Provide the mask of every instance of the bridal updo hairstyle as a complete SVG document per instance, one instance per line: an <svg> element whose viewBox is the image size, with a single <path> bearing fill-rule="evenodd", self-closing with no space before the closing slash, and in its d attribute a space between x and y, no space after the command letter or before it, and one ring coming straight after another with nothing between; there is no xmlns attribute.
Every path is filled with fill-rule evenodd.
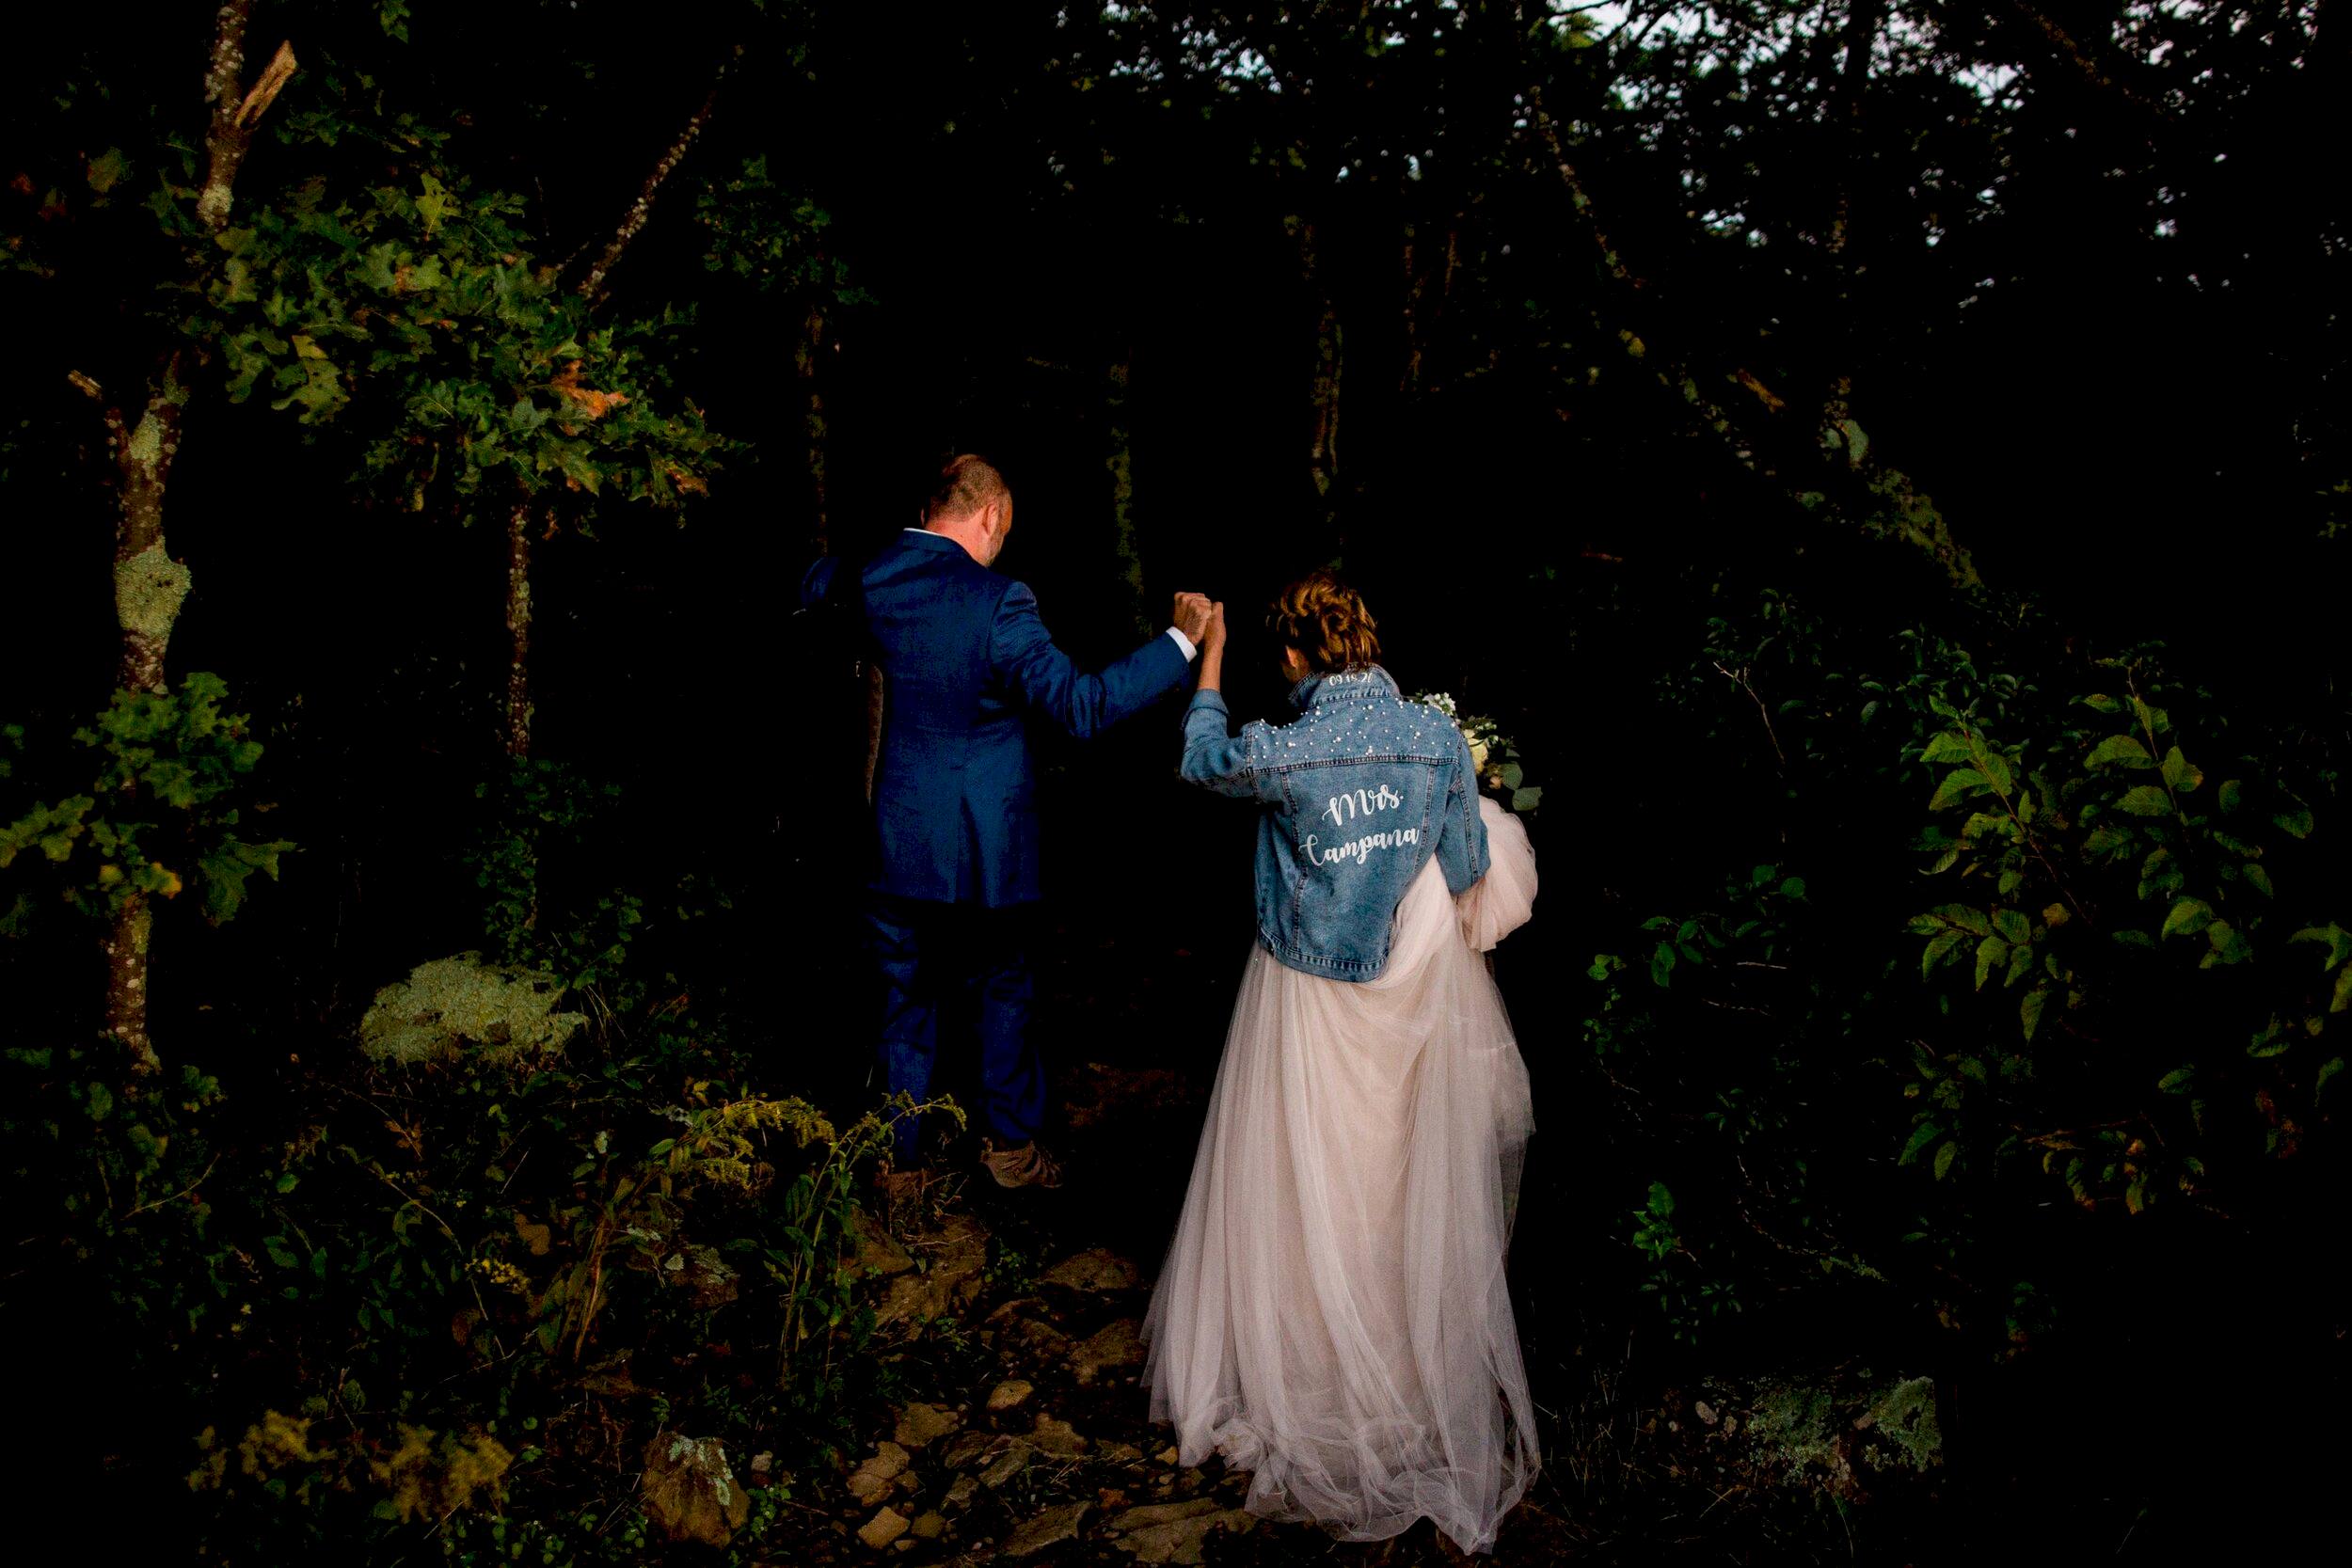
<svg viewBox="0 0 2352 1568"><path fill-rule="evenodd" d="M1319 673L1365 668L1378 662L1381 651L1375 623L1359 594L1328 570L1316 570L1284 588L1268 610L1266 626L1281 644L1300 650L1311 670Z"/></svg>

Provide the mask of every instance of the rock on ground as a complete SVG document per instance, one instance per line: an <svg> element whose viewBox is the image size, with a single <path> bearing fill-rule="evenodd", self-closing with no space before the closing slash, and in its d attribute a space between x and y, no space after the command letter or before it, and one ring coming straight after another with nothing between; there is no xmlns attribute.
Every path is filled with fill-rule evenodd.
<svg viewBox="0 0 2352 1568"><path fill-rule="evenodd" d="M1001 1412L1016 1408L1028 1399L1034 1391L1034 1386L1026 1380L1015 1378L1007 1380L997 1385L988 1397L985 1407L992 1412Z"/></svg>
<svg viewBox="0 0 2352 1568"><path fill-rule="evenodd" d="M929 1255L930 1267L920 1274L901 1274L891 1279L889 1288L875 1311L878 1327L940 1317L977 1299L984 1285L987 1231L977 1219L968 1214L949 1215L936 1231L914 1237L914 1249Z"/></svg>
<svg viewBox="0 0 2352 1568"><path fill-rule="evenodd" d="M917 1402L907 1405L900 1414L893 1435L898 1443L911 1449L924 1446L937 1438L956 1432L961 1424L961 1418L950 1411L945 1411L930 1404Z"/></svg>
<svg viewBox="0 0 2352 1568"><path fill-rule="evenodd" d="M1089 1446L1087 1438L1076 1433L1070 1423L1041 1413L1037 1418L1028 1442L1038 1449L1058 1457L1073 1457L1084 1452Z"/></svg>
<svg viewBox="0 0 2352 1568"><path fill-rule="evenodd" d="M1050 1267L1041 1277L1044 1282L1090 1292L1105 1292L1136 1288L1139 1275L1134 1263L1104 1248L1094 1247L1069 1257Z"/></svg>
<svg viewBox="0 0 2352 1568"><path fill-rule="evenodd" d="M861 1505L869 1506L887 1495L908 1469L911 1456L896 1442L885 1441L878 1445L876 1453L862 1462L848 1479L847 1487L852 1497Z"/></svg>
<svg viewBox="0 0 2352 1568"><path fill-rule="evenodd" d="M1071 1351L1070 1362L1081 1385L1092 1384L1104 1370L1141 1364L1146 1356L1137 1323L1133 1319L1116 1321L1093 1334Z"/></svg>
<svg viewBox="0 0 2352 1568"><path fill-rule="evenodd" d="M884 1507L858 1533L858 1539L869 1548L879 1550L896 1541L909 1530L910 1522L893 1509Z"/></svg>
<svg viewBox="0 0 2352 1568"><path fill-rule="evenodd" d="M1037 1449L1031 1443L1018 1438L1005 1439L1001 1449L991 1449L986 1465L979 1474L980 1482L993 1490L999 1488L1022 1471Z"/></svg>
<svg viewBox="0 0 2352 1568"><path fill-rule="evenodd" d="M1200 1564L1202 1560L1202 1544L1210 1531L1220 1528L1237 1532L1249 1530L1255 1520L1245 1511L1223 1509L1212 1498L1196 1498L1189 1501L1131 1508L1110 1520L1107 1528L1115 1534L1112 1544L1134 1555L1141 1564Z"/></svg>
<svg viewBox="0 0 2352 1568"><path fill-rule="evenodd" d="M647 1518L674 1540L691 1540L723 1548L748 1517L749 1497L735 1480L719 1439L693 1439L677 1433L660 1432L647 1446L640 1493Z"/></svg>
<svg viewBox="0 0 2352 1568"><path fill-rule="evenodd" d="M1004 1556L1015 1558L1030 1556L1051 1545L1075 1537L1085 1515L1092 1505L1082 1501L1052 1507L1019 1526L1007 1539L1000 1549Z"/></svg>

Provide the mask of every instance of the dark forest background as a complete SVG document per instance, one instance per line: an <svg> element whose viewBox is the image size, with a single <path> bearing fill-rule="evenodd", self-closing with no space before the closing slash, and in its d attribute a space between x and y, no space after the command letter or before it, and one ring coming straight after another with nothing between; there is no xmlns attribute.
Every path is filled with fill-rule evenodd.
<svg viewBox="0 0 2352 1568"><path fill-rule="evenodd" d="M1119 655L1200 589L1234 612L1237 709L1282 705L1255 610L1301 569L1336 562L1374 606L1396 676L1500 723L1547 879L1539 918L1500 955L1539 1112L1512 1263L1566 1540L1617 1559L1964 1560L2251 1550L2321 1516L2344 1458L2342 1055L2352 975L2344 826L2347 245L2337 179L2352 22L2316 3L1169 7L252 3L13 17L0 152L8 348L0 385L0 1011L13 1241L0 1304L19 1363L72 1374L15 1433L17 1483L116 1502L123 1530L222 1560L625 1560L669 1546L632 1495L648 1438L686 1431L776 1459L720 1543L742 1560L805 1560L794 1516L872 1405L912 1386L840 1254L880 1145L855 948L843 675L791 621L811 559L876 548L954 451L993 456L1019 498L1005 558L1082 661ZM1052 1059L1206 1083L1248 936L1248 819L1176 784L1172 706L1084 748L1046 740ZM1835 1442L1782 1444L1719 1513L1662 1450L1623 1448L1701 1384L1838 1411ZM1097 1196L1039 1235L1151 1250L1172 1219L1198 1112L1090 1157ZM1933 1463L1855 1453L1847 1405L1896 1372L1932 1380ZM428 1049L387 1021L438 984L481 1015ZM1018 1275L1032 1215L1001 1222L991 1269ZM729 1294L665 1286L680 1259L726 1270Z"/></svg>

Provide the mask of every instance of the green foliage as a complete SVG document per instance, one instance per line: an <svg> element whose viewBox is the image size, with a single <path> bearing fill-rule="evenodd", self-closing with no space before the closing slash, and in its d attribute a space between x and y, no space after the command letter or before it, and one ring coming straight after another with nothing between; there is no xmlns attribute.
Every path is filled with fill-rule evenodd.
<svg viewBox="0 0 2352 1568"><path fill-rule="evenodd" d="M243 807L230 803L262 754L262 743L250 736L248 715L224 711L229 688L218 676L199 671L183 678L178 692L140 693L118 689L107 709L72 737L89 752L87 784L74 792L38 801L0 828L0 870L37 851L39 859L61 870L64 896L88 915L108 914L135 894L173 898L193 883L208 919L217 923L233 917L246 900L247 880L257 870L276 879L280 856L295 847L291 842L242 837ZM8 733L10 749L22 751L23 731L12 725Z"/></svg>
<svg viewBox="0 0 2352 1568"><path fill-rule="evenodd" d="M2265 857L2280 843L2311 836L2311 810L2254 756L2210 792L2167 705L2200 697L2167 684L2150 655L2097 661L2122 687L2017 716L2026 739L2000 746L1949 705L1931 705L1942 725L1927 736L1919 760L1945 768L1929 809L1967 815L1956 837L1936 839L1934 871L1979 886L1980 902L1947 904L1911 918L1927 974L1972 958L1975 990L1994 977L2017 995L2017 1030L2026 1043L2053 1026L2090 1044L2126 1035L2156 997L2164 1009L2203 1017L2237 1013L2252 1041L2241 1053L2210 1049L2142 1062L2148 1090L2120 1095L2115 1116L2088 1126L2033 1127L1997 1148L2033 1152L2078 1203L2115 1198L2135 1214L2167 1193L2198 1194L2216 1148L2235 1141L2233 1106L2249 1105L2268 1125L2267 1152L2288 1154L2340 1058L2319 1044L2326 1014L2346 1001L2333 944L2317 979L2280 952L2265 964L2279 891ZM2031 1058L2018 1052L1927 1053L1916 1090L1926 1102L1903 1156L1906 1164L1932 1147L1931 1171L1941 1180L1962 1155L1957 1128L2035 1075ZM2245 976L2195 981L2181 967L2190 953L2199 971L2245 968ZM2328 928L2306 925L2287 941L2321 939ZM2099 716L2085 725L2074 707Z"/></svg>
<svg viewBox="0 0 2352 1568"><path fill-rule="evenodd" d="M1613 1100L1640 1131L1631 1155L1666 1171L1680 1206L1646 1210L1633 1244L1678 1337L1722 1322L1699 1291L1710 1280L1751 1301L1763 1292L1879 1290L1933 1254L1935 1316L2013 1355L2049 1321L2056 1304L2003 1248L2007 1216L2061 1198L2085 1211L2140 1216L2168 1198L2229 1212L2261 1189L2260 1166L2298 1159L2330 1119L2327 1100L2344 1059L2325 1031L2352 1002L2352 955L2316 846L2331 773L2279 766L2289 748L2239 739L2208 695L2174 681L2149 650L2057 664L2031 618L1972 647L1915 627L1883 641L1845 636L1783 594L1763 594L1753 616L1712 618L1690 674L1666 689L1706 725L1719 798L1746 800L1751 837L1783 846L1692 911L1625 922L1589 972L1599 990L1584 1029ZM1627 985L1629 959L1651 983Z"/></svg>
<svg viewBox="0 0 2352 1568"><path fill-rule="evenodd" d="M478 784L475 795L488 807L478 836L464 854L485 896L484 937L500 961L511 966L546 968L567 989L610 990L609 1006L628 1011L642 996L627 976L628 951L645 924L645 898L598 871L597 832L621 799L618 785L586 777L568 764L534 757L511 760L502 777ZM679 919L691 918L682 892L675 908Z"/></svg>
<svg viewBox="0 0 2352 1568"><path fill-rule="evenodd" d="M713 273L725 273L764 293L777 292L811 295L837 305L870 304L872 296L850 282L847 264L828 254L824 242L833 216L814 200L788 192L771 179L767 155L744 159L738 175L704 182L697 195L695 216L707 234L705 265Z"/></svg>
<svg viewBox="0 0 2352 1568"><path fill-rule="evenodd" d="M674 1019L630 1048L610 1034L558 1058L461 1058L344 1075L319 1087L283 1144L240 1171L220 1159L217 1085L187 1069L175 1087L129 1097L79 1052L10 1052L0 1142L30 1223L60 1243L65 1271L40 1285L103 1312L124 1384L144 1384L145 1422L177 1429L188 1489L215 1544L300 1556L327 1544L366 1557L423 1553L456 1562L504 1560L522 1543L534 1561L638 1561L649 1534L633 1495L645 1445L657 1431L689 1429L744 1463L757 1447L777 1448L787 1465L814 1463L873 1367L852 1355L872 1325L856 1295L858 1191L899 1116L956 1109L895 1101L838 1129L806 1101L741 1087L724 1044ZM751 1483L755 1507L731 1549L755 1556L793 1485L788 1468Z"/></svg>
<svg viewBox="0 0 2352 1568"><path fill-rule="evenodd" d="M666 314L603 325L591 320L591 304L532 255L519 196L484 189L436 158L434 140L405 121L380 125L315 114L296 120L296 134L308 140L374 139L396 156L401 177L358 188L317 178L217 237L223 259L206 294L233 401L260 393L310 425L338 420L357 400L368 402L363 471L383 493L422 512L442 497L469 517L554 488L676 508L685 494L705 492L723 447L691 403L668 401L668 368L681 317Z"/></svg>

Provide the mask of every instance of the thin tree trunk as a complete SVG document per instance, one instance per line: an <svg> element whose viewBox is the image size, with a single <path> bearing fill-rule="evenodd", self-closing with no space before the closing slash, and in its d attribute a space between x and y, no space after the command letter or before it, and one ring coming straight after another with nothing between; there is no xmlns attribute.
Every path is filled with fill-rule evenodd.
<svg viewBox="0 0 2352 1568"><path fill-rule="evenodd" d="M136 426L129 427L121 409L108 405L103 413L115 468L119 515L114 567L115 600L120 639L116 684L132 692L159 694L165 690L165 663L170 634L193 579L188 568L167 554L163 501L180 439L180 413L183 393L177 381L175 362L167 368ZM106 962L104 1028L128 1053L134 1072L153 1073L162 1067L148 1028L148 965L152 916L146 894L134 890L117 907L103 946ZM93 397L103 396L96 383L77 376L77 385Z"/></svg>
<svg viewBox="0 0 2352 1568"><path fill-rule="evenodd" d="M516 499L510 513L507 533L508 547L505 624L510 638L505 721L505 751L511 758L525 759L531 755L532 716L530 676L530 630L532 620L532 595L530 577L533 508L528 499Z"/></svg>
<svg viewBox="0 0 2352 1568"><path fill-rule="evenodd" d="M1337 502L1332 493L1339 481L1338 439L1343 356L1343 331L1335 305L1327 298L1321 305L1316 325L1314 363L1311 380L1311 435L1310 451L1310 470L1318 495L1324 499L1327 510L1335 510Z"/></svg>
<svg viewBox="0 0 2352 1568"><path fill-rule="evenodd" d="M594 302L602 299L608 276L649 219L651 208L662 185L682 161L704 130L715 109L725 80L745 51L739 42L729 51L699 107L691 115L676 137L660 155L607 245L580 286L579 293Z"/></svg>
<svg viewBox="0 0 2352 1568"><path fill-rule="evenodd" d="M820 306L812 303L807 311L802 334L794 347L795 371L802 387L803 398L803 423L810 505L809 553L823 554L830 550L827 479L828 434L827 415L818 373L824 340L825 319Z"/></svg>
<svg viewBox="0 0 2352 1568"><path fill-rule="evenodd" d="M1851 237L1851 221L1854 192L1865 162L1864 110L1876 40L1882 24L1885 0L1851 0L1845 26L1844 57L1839 83L1843 144L1837 157L1839 172L1828 246L1829 253L1842 260ZM1852 267L1841 264L1841 299L1848 291Z"/></svg>
<svg viewBox="0 0 2352 1568"><path fill-rule="evenodd" d="M113 566L114 594L120 644L116 676L120 689L160 695L167 689L166 664L170 638L193 580L189 567L170 557L165 531L167 488L182 438L182 412L188 396L175 352L150 383L144 407L135 426L94 380L75 371L68 379L103 406L119 510ZM197 217L215 233L228 222L235 178L250 145L251 132L297 67L290 44L282 42L251 88L243 88L244 48L254 0L229 0L218 8L203 89L212 112L206 138L207 172L197 199ZM162 1066L149 1029L150 962L153 911L145 894L134 891L116 909L103 948L106 962L103 1028L126 1053L135 1074L155 1074Z"/></svg>
<svg viewBox="0 0 2352 1568"><path fill-rule="evenodd" d="M1338 499L1334 493L1339 481L1338 437L1343 346L1342 325L1335 302L1321 282L1315 230L1312 222L1294 220L1290 230L1297 248L1302 277L1313 293L1317 307L1313 358L1310 383L1310 424L1309 470L1316 494L1324 502L1327 521L1335 517Z"/></svg>
<svg viewBox="0 0 2352 1568"><path fill-rule="evenodd" d="M1139 533L1134 509L1132 446L1128 399L1132 370L1132 349L1128 349L1109 364L1105 379L1106 448L1105 466L1110 480L1113 546L1137 626L1148 631Z"/></svg>

